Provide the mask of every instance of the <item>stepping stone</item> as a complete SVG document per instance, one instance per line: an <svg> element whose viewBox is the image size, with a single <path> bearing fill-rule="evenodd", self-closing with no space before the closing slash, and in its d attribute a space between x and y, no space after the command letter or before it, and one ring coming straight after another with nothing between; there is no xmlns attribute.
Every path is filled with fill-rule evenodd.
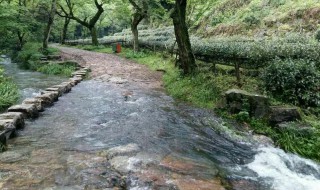
<svg viewBox="0 0 320 190"><path fill-rule="evenodd" d="M12 107L8 108L8 112L22 112L24 116L24 118L35 118L39 116L39 114L37 108L35 104L21 104L19 105L10 106Z"/></svg>
<svg viewBox="0 0 320 190"><path fill-rule="evenodd" d="M15 130L14 119L0 119L0 131L2 131L8 129L14 128Z"/></svg>
<svg viewBox="0 0 320 190"><path fill-rule="evenodd" d="M41 100L43 103L43 105L47 107L47 106L51 106L53 104L54 100L55 99L51 96L49 95L51 94L41 94L43 95L39 95L33 98Z"/></svg>
<svg viewBox="0 0 320 190"><path fill-rule="evenodd" d="M48 55L47 58L49 60L61 60L61 56L59 55Z"/></svg>
<svg viewBox="0 0 320 190"><path fill-rule="evenodd" d="M86 76L87 75L87 71L83 70L78 70L80 71L77 71L73 73L72 72L72 76L78 76L76 75L82 76Z"/></svg>
<svg viewBox="0 0 320 190"><path fill-rule="evenodd" d="M14 134L15 130L14 128L8 128L1 131L0 129L0 152L4 150L4 149L7 144L7 140Z"/></svg>
<svg viewBox="0 0 320 190"><path fill-rule="evenodd" d="M76 74L75 77L82 78L82 79L86 77L82 76L84 75Z"/></svg>
<svg viewBox="0 0 320 190"><path fill-rule="evenodd" d="M69 81L72 86L73 86L77 85L79 81L78 81L73 78L69 78Z"/></svg>
<svg viewBox="0 0 320 190"><path fill-rule="evenodd" d="M44 101L39 99L32 98L28 98L26 99L21 103L26 104L35 104L37 108L38 111L40 112L44 111Z"/></svg>
<svg viewBox="0 0 320 190"><path fill-rule="evenodd" d="M78 77L74 76L72 79L76 81L78 83L79 83L84 79L82 77Z"/></svg>
<svg viewBox="0 0 320 190"><path fill-rule="evenodd" d="M59 91L61 91L61 93L66 93L70 91L71 91L72 85L71 87L70 83L62 83L59 85L55 85L51 87L54 88L59 88Z"/></svg>
<svg viewBox="0 0 320 190"><path fill-rule="evenodd" d="M8 112L6 113L0 114L0 120L5 120L10 119L14 120L12 122L17 129L19 129L24 128L25 124L24 117L23 118L23 113L19 112Z"/></svg>
<svg viewBox="0 0 320 190"><path fill-rule="evenodd" d="M61 96L62 94L63 93L61 88L55 87L49 87L51 88L46 88L45 91L56 92L58 92L58 96Z"/></svg>
<svg viewBox="0 0 320 190"><path fill-rule="evenodd" d="M41 95L45 95L50 97L52 102L57 101L59 97L59 92L53 91L43 91L42 90Z"/></svg>

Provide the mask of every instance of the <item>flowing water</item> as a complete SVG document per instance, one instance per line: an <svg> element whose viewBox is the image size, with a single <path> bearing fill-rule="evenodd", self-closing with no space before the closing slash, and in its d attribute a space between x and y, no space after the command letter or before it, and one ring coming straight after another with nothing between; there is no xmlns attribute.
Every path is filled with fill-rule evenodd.
<svg viewBox="0 0 320 190"><path fill-rule="evenodd" d="M39 72L32 72L27 70L23 70L19 69L17 64L11 62L10 58L5 58L3 62L0 62L0 65L4 67L5 71L5 72L8 76L12 77L16 84L17 84L20 91L20 97L21 97L19 101L20 102L26 98L29 98L38 94L39 94L41 89L44 89L50 86L61 83L62 81L66 81L65 77L56 76L52 75L46 75Z"/></svg>
<svg viewBox="0 0 320 190"><path fill-rule="evenodd" d="M191 107L176 102L164 93L159 91L147 91L128 84L118 84L96 80L87 80L74 87L70 93L65 95L52 107L43 112L39 119L27 122L25 129L18 132L18 137L10 141L8 151L0 154L0 189L110 189L115 186L125 189L224 189L221 185L228 186L232 189L253 189L298 190L305 189L316 190L320 189L320 168L319 164L282 151L269 145L258 143L249 135L238 135L226 127L227 124L210 111ZM53 78L44 83L41 74L18 70L14 65L8 65L8 71L22 88L37 89L32 93L56 80Z"/></svg>

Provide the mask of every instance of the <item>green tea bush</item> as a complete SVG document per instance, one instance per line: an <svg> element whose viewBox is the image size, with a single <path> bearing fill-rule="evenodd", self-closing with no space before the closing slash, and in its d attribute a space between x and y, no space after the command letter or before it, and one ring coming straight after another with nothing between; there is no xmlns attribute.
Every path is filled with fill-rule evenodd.
<svg viewBox="0 0 320 190"><path fill-rule="evenodd" d="M272 62L265 70L263 77L264 84L266 89L272 96L281 100L285 102L292 103L296 105L305 106L320 106L320 93L319 89L320 85L320 73L314 63L309 61L303 60L294 60L290 59L284 60L279 60L279 59Z"/></svg>
<svg viewBox="0 0 320 190"><path fill-rule="evenodd" d="M206 39L195 37L190 38L194 55L201 60L208 61L220 59L229 60L240 61L241 63L240 67L245 68L256 68L263 67L275 58L288 59L300 59L311 60L315 62L317 66L320 66L320 44L313 43L304 36L297 34L290 33L286 37L282 38L267 39L261 38L253 39L255 38L245 38L240 36L227 38L223 37L210 39ZM159 29L139 30L139 42L141 47L156 50L172 51L172 48L175 43L175 37L173 27L167 27ZM130 30L123 30L122 32L114 34L114 36L106 36L100 39L99 40L101 44L109 44L116 41L126 41L125 46L132 46L132 35ZM91 44L91 39L80 39L82 40L70 41L70 43L75 42L81 44ZM177 45L175 45L174 51L177 49Z"/></svg>
<svg viewBox="0 0 320 190"><path fill-rule="evenodd" d="M315 33L315 38L319 43L320 41L320 30L317 30L316 35Z"/></svg>

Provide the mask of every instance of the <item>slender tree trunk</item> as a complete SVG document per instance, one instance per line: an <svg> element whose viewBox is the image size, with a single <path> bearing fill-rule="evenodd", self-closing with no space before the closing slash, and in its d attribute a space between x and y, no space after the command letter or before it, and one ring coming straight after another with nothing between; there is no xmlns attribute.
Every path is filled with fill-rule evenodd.
<svg viewBox="0 0 320 190"><path fill-rule="evenodd" d="M171 13L171 17L173 20L174 29L177 43L178 44L179 60L179 65L180 69L182 69L184 74L189 74L193 73L196 67L195 60L194 56L192 52L188 31L185 20L186 18L186 10L187 0L175 0L175 6L173 12Z"/></svg>
<svg viewBox="0 0 320 190"><path fill-rule="evenodd" d="M65 16L65 20L63 28L62 35L61 44L65 44L65 43L67 36L68 27L71 19L66 17Z"/></svg>
<svg viewBox="0 0 320 190"><path fill-rule="evenodd" d="M137 27L139 23L135 22L132 22L131 26L131 30L133 35L133 48L134 52L138 52L139 50L139 42L138 35L138 31Z"/></svg>
<svg viewBox="0 0 320 190"><path fill-rule="evenodd" d="M93 28L89 28L89 29L91 33L92 41L92 45L97 46L99 45L97 33L96 27L91 27Z"/></svg>
<svg viewBox="0 0 320 190"><path fill-rule="evenodd" d="M24 34L25 36L24 32L23 34L19 31L17 32L18 40L19 40L18 43L19 43L17 49L18 51L22 50L24 43Z"/></svg>
<svg viewBox="0 0 320 190"><path fill-rule="evenodd" d="M47 25L44 31L43 48L43 49L47 49L48 47L48 43L49 39L52 26L54 21L54 17L56 12L56 0L52 0L51 9L50 11L48 20Z"/></svg>

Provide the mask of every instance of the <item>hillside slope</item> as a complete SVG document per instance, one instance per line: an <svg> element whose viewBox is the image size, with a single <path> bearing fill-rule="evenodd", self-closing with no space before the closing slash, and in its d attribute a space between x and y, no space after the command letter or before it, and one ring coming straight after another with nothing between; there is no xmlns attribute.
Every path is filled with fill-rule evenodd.
<svg viewBox="0 0 320 190"><path fill-rule="evenodd" d="M312 34L319 28L320 20L320 0L218 0L209 0L202 4L196 2L196 0L192 0L189 4L189 22L193 30L192 31L201 36L226 35L269 36L280 36L289 32Z"/></svg>

